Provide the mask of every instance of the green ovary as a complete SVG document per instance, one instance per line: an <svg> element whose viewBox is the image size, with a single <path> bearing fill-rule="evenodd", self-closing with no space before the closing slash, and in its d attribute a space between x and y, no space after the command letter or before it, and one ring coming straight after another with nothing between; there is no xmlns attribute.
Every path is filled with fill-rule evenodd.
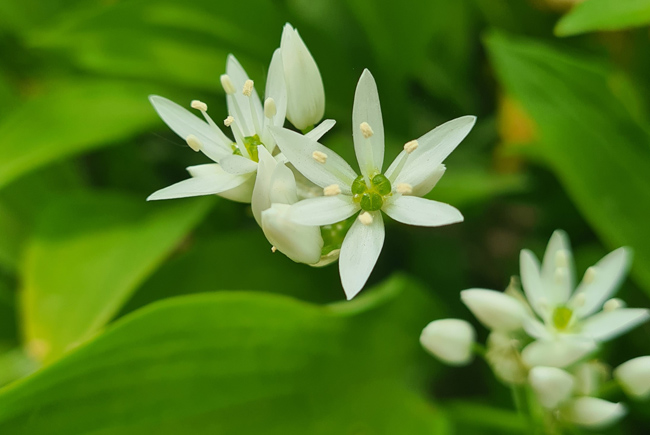
<svg viewBox="0 0 650 435"><path fill-rule="evenodd" d="M381 174L377 174L372 177L370 182L370 186L367 185L363 175L358 176L351 185L351 189L354 201L357 202L364 211L375 211L380 210L383 205L386 196L390 195L392 190L391 184L387 177Z"/></svg>
<svg viewBox="0 0 650 435"><path fill-rule="evenodd" d="M253 136L249 136L244 138L244 144L252 161L258 162L259 160L257 147L263 144L257 134Z"/></svg>
<svg viewBox="0 0 650 435"><path fill-rule="evenodd" d="M572 310L563 306L555 308L553 314L552 319L554 327L558 330L565 330L569 324L571 320L573 314Z"/></svg>

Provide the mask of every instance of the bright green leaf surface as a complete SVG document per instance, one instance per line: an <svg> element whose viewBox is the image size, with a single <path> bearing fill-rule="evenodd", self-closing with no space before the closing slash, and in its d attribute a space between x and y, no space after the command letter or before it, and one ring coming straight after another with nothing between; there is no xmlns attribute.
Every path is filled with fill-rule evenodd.
<svg viewBox="0 0 650 435"><path fill-rule="evenodd" d="M554 32L559 36L568 36L593 31L626 29L632 27L642 26L650 24L650 0L589 0L577 5L559 21Z"/></svg>
<svg viewBox="0 0 650 435"><path fill-rule="evenodd" d="M624 245L630 246L635 250L634 272L650 293L650 230L647 224L650 213L650 134L634 118L616 93L615 76L600 63L574 54L567 54L541 43L492 34L486 41L495 68L506 89L522 104L539 128L541 151L588 222L612 248Z"/></svg>
<svg viewBox="0 0 650 435"><path fill-rule="evenodd" d="M49 91L30 100L19 106L0 121L0 187L28 172L53 161L59 160L79 152L107 145L138 133L155 124L157 118L147 99L147 88L137 84L101 80L60 83Z"/></svg>
<svg viewBox="0 0 650 435"><path fill-rule="evenodd" d="M405 378L414 375L421 359L428 365L432 362L419 347L417 336L424 322L436 316L430 301L412 282L396 278L351 302L321 307L266 293L224 292L179 297L156 303L121 320L96 339L40 372L5 389L0 395L0 433L29 434L213 434L405 434L444 433L445 425L439 414L405 386Z"/></svg>
<svg viewBox="0 0 650 435"><path fill-rule="evenodd" d="M44 210L26 250L23 272L24 286L22 294L24 330L29 348L39 357L46 361L55 360L70 347L77 345L94 333L115 315L133 291L180 242L207 211L212 199L162 203L147 203L142 199L103 193L96 193L60 199Z"/></svg>

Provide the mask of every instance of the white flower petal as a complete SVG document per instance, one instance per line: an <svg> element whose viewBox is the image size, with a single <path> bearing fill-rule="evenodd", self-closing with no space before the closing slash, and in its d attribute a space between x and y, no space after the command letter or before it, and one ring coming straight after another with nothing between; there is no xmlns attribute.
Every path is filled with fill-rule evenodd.
<svg viewBox="0 0 650 435"><path fill-rule="evenodd" d="M326 133L332 128L333 128L337 121L331 119L327 119L322 121L319 125L304 135L307 137L315 141L317 141Z"/></svg>
<svg viewBox="0 0 650 435"><path fill-rule="evenodd" d="M475 332L473 327L466 321L459 319L441 319L429 323L423 330L420 337L420 342L423 347L433 355L449 365L459 366L468 364L473 360L472 346L475 340Z"/></svg>
<svg viewBox="0 0 650 435"><path fill-rule="evenodd" d="M646 309L622 308L611 311L603 311L592 316L582 322L581 334L587 335L598 341L606 341L621 335L631 329L646 321L650 318L650 310Z"/></svg>
<svg viewBox="0 0 650 435"><path fill-rule="evenodd" d="M225 172L205 176L187 179L157 191L150 195L146 200L157 200L217 194L234 188L246 182L251 175L245 176L229 174Z"/></svg>
<svg viewBox="0 0 650 435"><path fill-rule="evenodd" d="M272 125L282 127L286 116L287 106L287 94L282 61L282 56L280 49L276 49L272 57L268 73L265 94L265 98L274 98L277 114L274 116Z"/></svg>
<svg viewBox="0 0 650 435"><path fill-rule="evenodd" d="M226 72L230 78L235 88L235 93L231 95L227 95L228 111L235 119L245 136L252 136L258 133L255 128L251 111L251 106L256 115L259 123L263 120L263 109L262 104L255 88L253 88L252 94L249 98L243 94L243 88L245 83L249 78L242 66L232 54L227 58Z"/></svg>
<svg viewBox="0 0 650 435"><path fill-rule="evenodd" d="M262 229L269 242L288 257L296 262L311 264L319 263L321 256L321 252L323 245L323 241L319 226L305 226L293 223L289 218L290 209L290 205L275 203L269 209L262 211Z"/></svg>
<svg viewBox="0 0 650 435"><path fill-rule="evenodd" d="M650 396L650 356L642 356L630 360L618 366L613 373L614 377L619 383L627 394L639 399L644 399Z"/></svg>
<svg viewBox="0 0 650 435"><path fill-rule="evenodd" d="M237 175L241 175L251 173L256 171L258 164L255 162L247 158L238 155L232 154L221 159L219 163L223 170L231 174Z"/></svg>
<svg viewBox="0 0 650 435"><path fill-rule="evenodd" d="M274 170L270 183L271 184L270 193L270 197L271 203L292 204L296 203L298 200L296 182L293 172L282 163L277 165Z"/></svg>
<svg viewBox="0 0 650 435"><path fill-rule="evenodd" d="M387 171L386 176L392 179L395 177L396 182L404 182L413 185L418 185L428 178L448 156L460 143L467 135L472 128L476 120L475 116L465 116L452 120L430 131L418 139L418 148L409 155L406 163L401 171L397 174ZM400 157L399 155L396 162Z"/></svg>
<svg viewBox="0 0 650 435"><path fill-rule="evenodd" d="M355 219L342 244L339 262L339 270L344 291L349 301L360 292L368 279L376 263L384 243L385 233L381 212L370 212L373 221L368 225L362 223L359 219Z"/></svg>
<svg viewBox="0 0 650 435"><path fill-rule="evenodd" d="M318 123L323 117L325 105L324 87L321 76L315 61L297 31L288 22L283 29L281 41L281 51L288 96L287 112L286 117L296 128L303 130Z"/></svg>
<svg viewBox="0 0 650 435"><path fill-rule="evenodd" d="M429 176L418 184L413 185L412 195L422 197L429 193L435 186L442 177L446 171L446 167L444 164L440 164Z"/></svg>
<svg viewBox="0 0 650 435"><path fill-rule="evenodd" d="M150 95L149 99L156 111L166 124L180 137L185 141L190 134L196 136L203 145L202 152L214 161L218 161L222 157L233 153L229 145L233 142L225 136L218 128L214 128L181 106L163 97L155 95Z"/></svg>
<svg viewBox="0 0 650 435"><path fill-rule="evenodd" d="M543 319L547 319L547 312L549 308L549 302L546 296L540 274L539 264L538 261L532 252L524 248L520 254L520 272L522 284L526 297L534 311Z"/></svg>
<svg viewBox="0 0 650 435"><path fill-rule="evenodd" d="M528 380L537 398L542 406L548 409L554 409L570 398L575 382L572 376L564 370L554 367L537 366L539 367L534 367L530 370Z"/></svg>
<svg viewBox="0 0 650 435"><path fill-rule="evenodd" d="M360 167L361 173L367 177L376 172L381 173L384 156L384 130L379 98L376 84L374 78L369 70L365 69L360 78L355 93L353 111L353 138L356 156ZM369 124L373 132L372 136L366 138L362 132L360 126L364 122Z"/></svg>
<svg viewBox="0 0 650 435"><path fill-rule="evenodd" d="M534 315L527 315L523 322L523 327L526 332L532 337L536 339L543 339L547 340L552 338L551 334L544 324L537 319Z"/></svg>
<svg viewBox="0 0 650 435"><path fill-rule="evenodd" d="M314 183L323 188L333 184L338 184L344 194L351 194L350 188L357 175L347 162L332 150L309 138L287 129L274 127L271 131L281 151L297 170ZM314 160L313 152L320 152L327 156L325 163Z"/></svg>
<svg viewBox="0 0 650 435"><path fill-rule="evenodd" d="M259 160L256 178L252 195L251 208L256 221L261 228L262 225L262 212L271 206L270 194L271 180L274 170L277 164L276 161L264 146L258 146L258 154Z"/></svg>
<svg viewBox="0 0 650 435"><path fill-rule="evenodd" d="M593 341L582 338L578 336L573 336L569 337L564 337L553 340L540 340L532 342L524 348L521 355L524 362L530 367L541 366L558 367L562 368L574 363L596 350L597 344Z"/></svg>
<svg viewBox="0 0 650 435"><path fill-rule="evenodd" d="M568 300L575 286L574 268L572 253L568 236L563 230L556 230L552 235L547 246L543 260L540 273L542 282L546 291L546 296L552 305L558 305L565 304Z"/></svg>
<svg viewBox="0 0 650 435"><path fill-rule="evenodd" d="M250 203L252 198L252 194L256 177L251 174L240 176L243 181L242 183L232 188L216 193L219 196L232 201L243 203ZM232 175L225 172L217 163L211 164L197 165L186 168L193 177L206 177L215 174L222 177L230 176Z"/></svg>
<svg viewBox="0 0 650 435"><path fill-rule="evenodd" d="M346 219L359 210L359 206L353 202L352 198L344 195L338 195L336 196L327 196L311 198L300 201L296 203L292 206L292 220L298 224L309 225L327 225L336 223Z"/></svg>
<svg viewBox="0 0 650 435"><path fill-rule="evenodd" d="M432 227L451 224L463 221L463 216L457 209L450 205L444 203L413 196L400 196L391 201L387 201L382 208L387 215L396 220L403 223L412 225Z"/></svg>
<svg viewBox="0 0 650 435"><path fill-rule="evenodd" d="M584 304L576 309L576 314L580 317L585 317L595 312L601 308L604 302L612 296L615 292L627 273L631 260L631 252L628 248L622 247L611 252L601 259L588 273L594 273L587 280L583 279L576 289L575 294L584 294L586 299Z"/></svg>
<svg viewBox="0 0 650 435"><path fill-rule="evenodd" d="M461 291L461 300L470 310L476 317L480 321L488 328L492 330L498 330L507 332L517 330L521 328L524 319L527 315L525 309L519 301L512 297L504 293L491 290L481 289L469 289Z"/></svg>
<svg viewBox="0 0 650 435"><path fill-rule="evenodd" d="M593 397L580 397L570 401L566 406L562 408L559 415L562 420L578 425L594 429L602 428L616 422L626 414L626 408L620 403L614 403L601 399Z"/></svg>

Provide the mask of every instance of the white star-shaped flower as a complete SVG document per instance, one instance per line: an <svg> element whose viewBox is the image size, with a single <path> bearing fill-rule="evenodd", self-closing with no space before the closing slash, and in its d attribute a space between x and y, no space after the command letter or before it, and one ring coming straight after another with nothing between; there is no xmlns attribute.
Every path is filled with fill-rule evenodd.
<svg viewBox="0 0 650 435"><path fill-rule="evenodd" d="M384 131L378 92L374 78L368 70L364 70L356 89L353 112L353 140L361 175L357 174L344 159L312 138L282 128L270 128L281 151L300 173L323 189L324 196L300 201L292 206L292 220L303 225L327 225L342 221L359 212L359 214L346 235L341 248L339 269L344 290L348 299L353 298L364 286L378 258L384 242L384 225L381 211L396 220L407 224L432 227L461 222L464 216L450 205L419 197L430 191L444 173L443 161L467 135L475 123L475 117L467 116L445 123L416 140L408 142L403 150L384 173L382 169L384 157Z"/></svg>
<svg viewBox="0 0 650 435"><path fill-rule="evenodd" d="M599 343L615 338L650 318L649 309L626 308L620 299L610 299L627 272L631 256L628 248L620 248L608 254L595 265L587 269L583 279L576 287L574 281L574 269L568 236L562 231L556 231L551 237L541 266L533 253L525 249L520 252L520 272L525 298L485 289L473 289L461 291L461 298L478 319L491 329L504 332L513 332L522 328L535 340L523 349L522 358L528 367L543 366L565 367L577 361L595 350Z"/></svg>
<svg viewBox="0 0 650 435"><path fill-rule="evenodd" d="M273 54L267 77L264 104L258 95L253 82L233 55L228 56L225 74L221 76L221 83L226 95L229 116L224 120L224 125L232 130L234 141L227 137L207 113L208 106L199 100L192 101L191 107L201 112L205 120L201 119L179 105L163 97L150 95L150 101L164 122L195 151L201 151L216 163L194 166L187 168L192 177L157 191L150 195L148 200L157 200L215 194L235 201L249 203L251 199L259 160L258 146L262 145L272 154L276 145L269 128L283 126L288 108L287 87L285 81L285 75L296 81L301 70L292 65L305 57L303 52L307 50L295 30L289 24L283 35L283 40L289 38L293 43L284 42L282 49L277 49ZM336 124L333 120L326 120L306 134L311 138L317 140ZM309 78L304 83L311 83L315 62L310 58L312 62ZM296 106L300 99L294 95L291 106ZM284 36L288 31L293 37ZM313 122L320 120L310 116ZM292 110L297 113L299 107Z"/></svg>

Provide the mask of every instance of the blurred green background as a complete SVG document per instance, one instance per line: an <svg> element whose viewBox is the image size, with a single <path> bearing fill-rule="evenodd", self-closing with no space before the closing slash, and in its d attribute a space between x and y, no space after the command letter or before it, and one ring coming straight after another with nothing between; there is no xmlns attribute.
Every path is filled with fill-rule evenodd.
<svg viewBox="0 0 650 435"><path fill-rule="evenodd" d="M443 317L471 318L459 299L459 290L471 287L502 289L518 270L518 251L527 246L540 255L553 230L563 228L572 237L579 274L613 248L625 245L635 249L634 267L619 294L631 306L647 306L650 289L650 0L588 0L574 8L569 0L400 0L242 0L237 2L152 0L1 0L0 5L0 386L0 432L4 434L250 434L445 434L522 433L526 426L512 411L508 389L496 381L481 360L465 368L445 368L419 348L418 334L429 321ZM453 118L470 114L478 116L476 127L447 161L447 173L428 197L455 205L465 216L465 223L430 230L390 223L384 250L365 290L353 302L344 302L336 265L316 270L272 253L248 206L213 197L146 203L145 198L155 190L187 177L184 167L208 161L192 151L159 120L146 96L159 93L187 107L193 98L207 102L214 120L228 115L219 81L228 53L235 54L259 88L286 21L296 26L320 67L326 91L326 116L338 122L322 141L353 162L350 120L355 85L364 67L377 79L387 137L387 160L396 155L404 143ZM612 366L648 352L650 328L647 324L605 347ZM650 420L648 404L630 403L630 415L610 433L643 433Z"/></svg>

